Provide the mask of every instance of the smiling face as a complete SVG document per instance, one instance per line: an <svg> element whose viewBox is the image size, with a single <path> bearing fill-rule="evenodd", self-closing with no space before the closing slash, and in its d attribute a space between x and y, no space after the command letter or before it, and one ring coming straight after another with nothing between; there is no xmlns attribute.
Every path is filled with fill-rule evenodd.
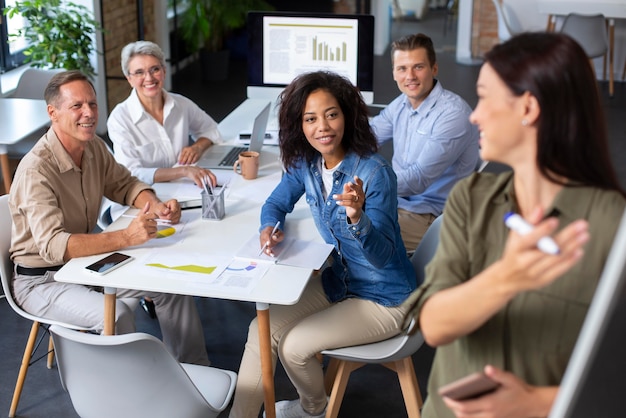
<svg viewBox="0 0 626 418"><path fill-rule="evenodd" d="M326 163L326 168L332 168L344 159L345 152L341 144L343 138L345 122L344 115L336 98L326 90L315 90L308 97L306 101L302 117L302 126L303 132L308 141L323 157Z"/></svg>
<svg viewBox="0 0 626 418"><path fill-rule="evenodd" d="M129 60L128 67L129 74L127 77L128 83L134 88L141 99L151 99L155 97L160 97L165 77L165 69L161 66L161 62L155 57L151 55L135 55Z"/></svg>
<svg viewBox="0 0 626 418"><path fill-rule="evenodd" d="M436 77L438 71L438 67L436 63L433 65L429 62L427 52L425 48L418 48L408 51L398 50L394 52L393 59L393 78L396 82L400 91L408 97L414 109L418 107L425 99L434 87L434 77Z"/></svg>
<svg viewBox="0 0 626 418"><path fill-rule="evenodd" d="M48 105L48 112L52 122L52 126L57 136L62 143L73 146L79 146L84 143L91 140L95 137L98 118L98 111L96 95L91 85L87 81L81 80L76 80L65 84L59 88L59 95L55 103Z"/></svg>
<svg viewBox="0 0 626 418"><path fill-rule="evenodd" d="M537 151L533 148L536 142L526 140L526 133L533 129L529 122L534 121L529 116L527 109L532 98L526 93L519 97L515 96L489 64L484 64L480 71L477 83L478 104L470 116L470 122L478 126L480 134L480 155L483 160L502 162L511 165L529 158L533 158Z"/></svg>

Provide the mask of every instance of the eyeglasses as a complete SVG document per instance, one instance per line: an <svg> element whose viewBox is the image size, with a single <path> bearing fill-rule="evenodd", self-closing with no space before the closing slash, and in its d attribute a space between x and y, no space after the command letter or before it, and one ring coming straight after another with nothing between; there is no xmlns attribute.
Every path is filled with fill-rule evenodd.
<svg viewBox="0 0 626 418"><path fill-rule="evenodd" d="M149 69L146 71L142 70L138 70L133 73L129 73L129 75L138 78L145 78L148 73L152 76L156 76L160 74L162 70L162 66L158 65L160 66L154 66Z"/></svg>

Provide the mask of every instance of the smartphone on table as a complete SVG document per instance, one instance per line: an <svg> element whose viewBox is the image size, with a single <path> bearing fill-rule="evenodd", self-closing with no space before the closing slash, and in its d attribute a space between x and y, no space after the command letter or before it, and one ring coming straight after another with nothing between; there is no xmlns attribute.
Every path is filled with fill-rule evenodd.
<svg viewBox="0 0 626 418"><path fill-rule="evenodd" d="M101 275L108 273L130 262L134 258L128 255L117 252L111 254L85 267L90 272Z"/></svg>
<svg viewBox="0 0 626 418"><path fill-rule="evenodd" d="M439 388L438 393L441 396L449 397L449 398L460 401L479 397L494 391L501 385L482 372L476 372L443 386Z"/></svg>

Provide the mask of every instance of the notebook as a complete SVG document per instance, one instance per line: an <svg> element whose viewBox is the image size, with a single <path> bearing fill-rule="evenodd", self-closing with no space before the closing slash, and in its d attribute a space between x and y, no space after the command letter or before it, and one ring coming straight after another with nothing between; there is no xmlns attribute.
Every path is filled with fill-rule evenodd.
<svg viewBox="0 0 626 418"><path fill-rule="evenodd" d="M319 242L315 242L291 238L286 238L272 249L275 257L271 257L264 253L258 254L261 248L259 244L260 240L258 233L250 237L239 249L235 255L235 259L240 259L286 265L314 269L320 269L331 253L334 247L330 244Z"/></svg>
<svg viewBox="0 0 626 418"><path fill-rule="evenodd" d="M270 112L270 101L255 118L249 144L248 147L242 146L212 146L207 150L197 165L209 169L232 169L233 165L237 160L240 153L247 150L252 151L261 152L263 145Z"/></svg>

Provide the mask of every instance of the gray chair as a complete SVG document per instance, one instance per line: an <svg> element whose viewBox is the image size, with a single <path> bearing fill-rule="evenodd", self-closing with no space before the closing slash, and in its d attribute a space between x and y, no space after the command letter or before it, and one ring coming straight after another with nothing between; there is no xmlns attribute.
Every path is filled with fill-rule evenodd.
<svg viewBox="0 0 626 418"><path fill-rule="evenodd" d="M422 399L411 356L421 347L424 341L420 332L416 332L409 336L404 332L396 336L379 342L330 350L325 350L320 354L331 357L325 376L326 390L330 397L325 418L337 418L351 372L367 364L380 364L396 372L401 386L407 412L409 418L419 418L422 404ZM418 282L423 281L425 266L433 257L439 242L439 234L442 216L439 216L428 229L421 242L411 258Z"/></svg>
<svg viewBox="0 0 626 418"><path fill-rule="evenodd" d="M33 322L29 336L27 341L10 408L9 417L14 417L16 412L28 369L31 364L43 357L33 360L33 356L37 348L41 343L47 332L46 325L61 322L52 321L30 314L22 309L13 298L11 283L13 272L13 264L10 258L9 250L11 241L11 236L12 220L8 205L9 194L0 196L0 228L3 232L0 236L0 277L4 294L8 303L15 312L22 317ZM50 339L48 357L48 368L52 367L53 354L51 350L52 344ZM40 327L45 331L37 342ZM65 326L80 329L80 327L68 324L62 324Z"/></svg>
<svg viewBox="0 0 626 418"><path fill-rule="evenodd" d="M106 336L78 332L55 325L50 328L54 343L62 386L69 394L76 412L82 417L98 418L121 417L182 417L189 418L200 417L207 418L216 417L227 407L234 392L237 376L234 372L211 367L179 363L167 350L161 341L151 335L140 333Z"/></svg>
<svg viewBox="0 0 626 418"><path fill-rule="evenodd" d="M522 32L523 29L513 10L511 8L507 3L501 2L501 0L492 0L493 3L496 9L498 26L498 37L501 42L505 42L513 36Z"/></svg>
<svg viewBox="0 0 626 418"><path fill-rule="evenodd" d="M601 14L591 15L586 15L571 13L565 19L561 28L561 32L568 35L578 42L590 59L592 68L594 68L592 59L602 56L604 70L603 79L606 74L606 56L609 49L609 45L607 31L607 25L605 17ZM611 79L610 91L613 91L612 77ZM614 70L610 67L610 71Z"/></svg>
<svg viewBox="0 0 626 418"><path fill-rule="evenodd" d="M82 327L33 315L25 311L18 305L13 296L11 282L13 274L13 266L9 252L11 241L12 220L8 206L9 194L0 196L0 231L4 231L0 236L0 277L5 297L11 308L21 317L33 322L24 352L8 416L14 417L17 409L29 366L38 360L47 356L47 365L48 369L52 368L54 357L51 338L49 341L47 354L37 358L33 357L48 332L48 325L57 324L69 328L81 330L87 330ZM138 298L124 298L123 301L133 309L138 305ZM40 328L44 331L39 339L38 338Z"/></svg>

